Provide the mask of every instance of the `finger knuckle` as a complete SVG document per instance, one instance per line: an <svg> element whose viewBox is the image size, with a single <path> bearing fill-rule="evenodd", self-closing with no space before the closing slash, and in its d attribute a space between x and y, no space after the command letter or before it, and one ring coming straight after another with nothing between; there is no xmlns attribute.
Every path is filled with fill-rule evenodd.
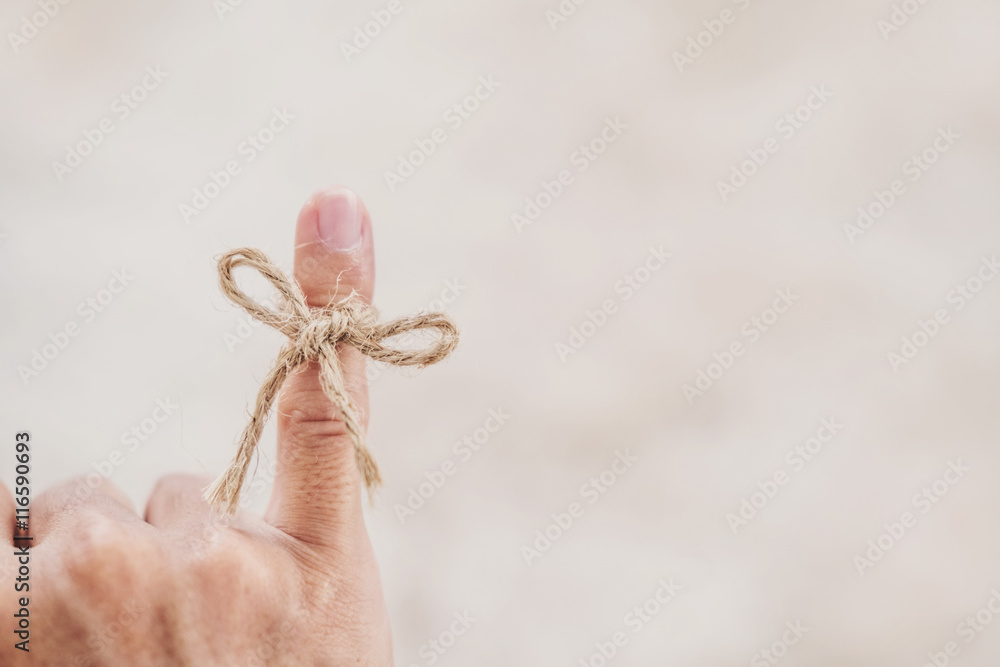
<svg viewBox="0 0 1000 667"><path fill-rule="evenodd" d="M110 598L115 598L118 593L129 597L137 590L145 589L150 584L150 574L161 572L162 553L152 540L136 531L135 527L94 512L86 512L68 528L67 536L72 546L68 553L65 567L69 580L80 588L98 591ZM114 586L109 587L107 582L115 582Z"/></svg>
<svg viewBox="0 0 1000 667"><path fill-rule="evenodd" d="M320 392L290 390L283 398L282 409L278 412L279 428L296 439L305 442L334 437L343 437L348 435L347 427L340 410L334 407L327 396Z"/></svg>
<svg viewBox="0 0 1000 667"><path fill-rule="evenodd" d="M189 489L194 489L206 486L212 481L206 476L184 473L171 473L159 479L154 487L152 497L177 493Z"/></svg>
<svg viewBox="0 0 1000 667"><path fill-rule="evenodd" d="M109 500L109 494L118 495L119 493L113 485L100 475L95 472L90 475L75 477L59 487L43 495L46 505L50 506L53 513L60 515L67 514L94 505L98 505Z"/></svg>

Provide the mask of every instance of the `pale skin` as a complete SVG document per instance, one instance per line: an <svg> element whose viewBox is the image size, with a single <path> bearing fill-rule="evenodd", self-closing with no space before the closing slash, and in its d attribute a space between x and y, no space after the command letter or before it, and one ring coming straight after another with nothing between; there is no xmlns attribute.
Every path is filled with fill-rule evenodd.
<svg viewBox="0 0 1000 667"><path fill-rule="evenodd" d="M363 665L384 667L392 665L391 633L376 559L364 524L362 480L355 464L353 447L334 406L322 391L315 365L299 369L285 384L277 405L277 473L268 508L263 517L241 510L226 526L201 497L209 477L171 474L158 482L141 514L121 491L107 481L86 494L79 494L83 477L33 495L31 504L30 593L14 593L19 564L14 553L14 498L7 487L0 488L6 556L0 560L0 665L124 665ZM295 275L312 306L322 306L353 291L370 302L374 286L374 255L370 217L357 195L338 186L313 195L300 211L295 231ZM351 347L339 352L352 397L367 425L368 399L364 358ZM30 596L30 654L14 649L18 596Z"/></svg>

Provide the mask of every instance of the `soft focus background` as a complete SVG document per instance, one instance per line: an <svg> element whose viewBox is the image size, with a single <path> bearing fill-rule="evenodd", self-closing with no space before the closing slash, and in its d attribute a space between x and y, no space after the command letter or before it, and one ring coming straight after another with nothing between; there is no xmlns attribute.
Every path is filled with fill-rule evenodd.
<svg viewBox="0 0 1000 667"><path fill-rule="evenodd" d="M103 470L142 506L158 477L170 471L219 472L231 456L248 407L282 339L253 326L217 292L214 258L234 246L259 246L290 270L295 214L312 191L339 182L357 190L373 214L379 271L376 301L385 317L442 306L462 324L463 344L450 361L415 374L372 367L372 443L387 482L368 518L380 560L400 665L603 665L615 632L627 639L607 664L868 666L941 664L993 667L1000 661L1000 622L987 605L1000 585L1000 411L1000 282L984 262L1000 252L1000 5L991 0L798 2L794 0L465 2L438 0L361 2L190 0L169 3L75 0L45 18L37 1L6 0L0 8L0 123L1 431L33 431L34 492L74 475ZM718 185L771 138L780 149L724 199ZM385 178L437 128L448 138L401 184ZM513 222L564 169L573 179L529 226ZM825 418L843 426L810 461L786 454L815 436ZM242 143L268 126L275 110L293 116L260 152ZM496 82L459 124L448 111L480 87L480 77ZM450 459L456 471L420 505L412 495ZM610 120L622 129L592 162L580 156ZM636 462L602 491L592 485L620 454ZM861 206L880 212L876 194L892 206L866 230L851 230ZM147 429L134 451L108 462L131 428ZM222 190L205 186L233 159L240 170ZM576 501L584 511L567 530L548 527ZM780 289L797 299L776 321L768 311ZM726 369L711 366L736 340L745 352ZM148 421L159 400L180 406L162 423ZM703 395L685 394L701 371L716 377ZM462 636L449 636L454 613L476 619ZM471 458L452 448L466 436L485 443ZM672 257L655 272L644 263L660 246ZM681 589L663 606L654 597L670 581ZM490 409L510 416L485 438ZM118 271L129 281L120 293L103 292ZM13 455L0 458L5 483L11 482ZM260 471L274 459L271 428ZM928 150L926 170L905 163ZM611 299L614 313L595 315Z"/></svg>

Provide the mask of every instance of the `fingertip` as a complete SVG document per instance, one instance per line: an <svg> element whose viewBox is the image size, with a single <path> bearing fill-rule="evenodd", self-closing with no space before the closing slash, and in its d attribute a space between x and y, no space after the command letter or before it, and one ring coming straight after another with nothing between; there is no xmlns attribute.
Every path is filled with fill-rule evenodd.
<svg viewBox="0 0 1000 667"><path fill-rule="evenodd" d="M358 195L347 187L338 185L315 192L308 200L299 214L296 233L296 276L311 306L324 306L335 298L346 296L353 290L367 300L371 299L374 283L374 256L369 213Z"/></svg>
<svg viewBox="0 0 1000 667"><path fill-rule="evenodd" d="M309 198L299 215L297 234L297 244L321 244L328 250L341 253L357 251L362 242L368 217L368 212L360 198L354 191L344 186L336 185L316 192Z"/></svg>

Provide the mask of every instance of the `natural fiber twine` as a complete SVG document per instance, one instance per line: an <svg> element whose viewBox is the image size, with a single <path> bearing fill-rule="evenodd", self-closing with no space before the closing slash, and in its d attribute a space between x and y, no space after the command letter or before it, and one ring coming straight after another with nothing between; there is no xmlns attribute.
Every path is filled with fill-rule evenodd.
<svg viewBox="0 0 1000 667"><path fill-rule="evenodd" d="M355 293L324 308L310 308L299 285L290 279L258 249L243 248L231 251L221 258L218 265L220 287L225 296L257 320L287 336L289 341L279 354L258 393L254 411L240 438L238 452L226 471L205 491L205 498L220 512L231 515L238 506L240 493L267 418L278 393L289 374L299 366L312 362L319 363L322 387L339 412L354 445L356 462L369 492L381 483L379 469L365 444L363 429L358 412L348 393L337 351L338 346L349 345L372 359L392 365L421 367L439 362L449 355L458 343L458 328L447 315L439 312L421 313L378 324L376 311L363 302ZM256 270L276 288L284 307L279 311L266 308L240 290L232 273L239 267L248 267ZM403 350L385 346L386 339L423 329L436 329L439 337L425 349Z"/></svg>

